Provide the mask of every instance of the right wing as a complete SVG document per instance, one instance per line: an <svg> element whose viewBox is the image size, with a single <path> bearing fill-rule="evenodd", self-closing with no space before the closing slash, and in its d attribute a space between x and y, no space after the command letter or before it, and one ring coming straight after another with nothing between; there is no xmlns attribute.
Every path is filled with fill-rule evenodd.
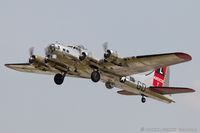
<svg viewBox="0 0 200 133"><path fill-rule="evenodd" d="M14 64L5 64L5 66L11 69L22 72L36 73L41 74L47 74L51 75L57 73L58 73L58 71L50 68L51 67L45 67L39 68L41 67L36 68L35 66L28 63L18 63Z"/></svg>
<svg viewBox="0 0 200 133"><path fill-rule="evenodd" d="M189 55L184 53L180 53L179 52L175 53L171 53L161 54L152 55L138 56L134 57L120 58L115 62L104 62L100 65L103 65L108 70L103 69L106 71L111 72L120 76L127 76L140 73L146 72L154 69L168 66L178 64L184 62L189 61L193 58Z"/></svg>

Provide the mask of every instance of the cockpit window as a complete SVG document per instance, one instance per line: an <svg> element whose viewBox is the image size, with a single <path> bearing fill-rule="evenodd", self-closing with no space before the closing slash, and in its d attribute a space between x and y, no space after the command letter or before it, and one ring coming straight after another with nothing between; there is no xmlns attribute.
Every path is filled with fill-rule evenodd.
<svg viewBox="0 0 200 133"><path fill-rule="evenodd" d="M70 48L74 49L78 51L84 50L83 47L84 46L67 46Z"/></svg>
<svg viewBox="0 0 200 133"><path fill-rule="evenodd" d="M130 77L130 80L133 82L135 82L135 79L132 77Z"/></svg>

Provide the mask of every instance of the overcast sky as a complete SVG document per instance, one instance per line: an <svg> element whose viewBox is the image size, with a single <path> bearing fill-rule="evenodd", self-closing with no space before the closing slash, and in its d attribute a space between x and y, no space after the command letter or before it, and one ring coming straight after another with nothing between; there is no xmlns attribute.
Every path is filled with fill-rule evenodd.
<svg viewBox="0 0 200 133"><path fill-rule="evenodd" d="M146 128L157 128L161 129L168 128L179 128L191 129L200 132L199 124L200 102L199 92L200 80L199 74L200 60L199 48L200 42L200 0L167 0L167 1L155 0L70 0L0 0L0 71L0 133L65 133L70 132L101 133L105 132L110 133L129 133L142 132ZM35 54L44 55L44 49L48 44L57 41L64 43L68 43L72 42L84 45L92 52L95 57L99 58L103 57L102 43L109 42L109 48L118 51L121 56L131 56L179 51L186 52L192 55L193 61L171 67L171 86L177 86L190 87L196 90L196 93L179 95L174 95L175 104L166 104L147 98L146 104L142 104L139 97L131 97L121 96L116 93L117 89L109 90L105 88L103 83L96 84L89 80L80 79L66 78L63 86L56 86L53 81L53 76L22 73L11 70L4 67L4 63L23 62L27 62L29 57L28 50L33 45L36 49Z"/></svg>

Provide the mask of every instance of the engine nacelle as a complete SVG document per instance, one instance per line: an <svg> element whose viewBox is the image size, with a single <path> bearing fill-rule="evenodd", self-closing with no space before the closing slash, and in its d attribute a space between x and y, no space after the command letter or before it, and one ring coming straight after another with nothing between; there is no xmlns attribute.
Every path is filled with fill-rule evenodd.
<svg viewBox="0 0 200 133"><path fill-rule="evenodd" d="M117 53L111 50L106 50L106 52L104 54L104 59L107 61L113 61L117 59L118 57Z"/></svg>
<svg viewBox="0 0 200 133"><path fill-rule="evenodd" d="M120 80L121 83L125 83L128 79L125 77L121 77Z"/></svg>
<svg viewBox="0 0 200 133"><path fill-rule="evenodd" d="M32 64L34 64L36 66L46 66L45 59L45 58L39 56L33 55L29 58L29 63Z"/></svg>
<svg viewBox="0 0 200 133"><path fill-rule="evenodd" d="M114 83L110 82L106 82L105 85L107 89L111 89L115 87Z"/></svg>
<svg viewBox="0 0 200 133"><path fill-rule="evenodd" d="M82 52L80 56L79 55L79 60L83 61L84 60L87 58L88 54L86 52Z"/></svg>

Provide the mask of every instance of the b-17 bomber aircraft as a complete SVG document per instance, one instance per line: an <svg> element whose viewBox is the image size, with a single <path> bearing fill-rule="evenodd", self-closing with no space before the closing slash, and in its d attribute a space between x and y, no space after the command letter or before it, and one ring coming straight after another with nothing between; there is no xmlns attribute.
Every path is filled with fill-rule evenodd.
<svg viewBox="0 0 200 133"><path fill-rule="evenodd" d="M45 50L45 58L34 54L34 50L32 47L30 50L30 57L28 63L5 64L6 67L22 72L27 72L34 73L55 75L54 77L54 81L57 85L61 85L63 82L65 77L75 77L80 78L91 79L94 83L101 81L105 84L106 88L111 89L115 87L120 89L117 93L122 95L133 96L137 95L142 97L141 99L142 103L146 103L146 97L148 97L162 102L169 103L175 102L171 98L165 95L170 95L174 94L183 93L195 92L195 90L189 88L177 87L169 87L169 78L170 74L169 70L169 66L185 62L192 60L191 56L185 53L178 52L161 54L138 56L127 57L123 58L118 56L118 53L111 50L107 48L107 43L104 44L104 58L99 60L92 57L88 52L88 50L81 45L68 45L66 46L60 43L53 43L48 46Z"/></svg>

